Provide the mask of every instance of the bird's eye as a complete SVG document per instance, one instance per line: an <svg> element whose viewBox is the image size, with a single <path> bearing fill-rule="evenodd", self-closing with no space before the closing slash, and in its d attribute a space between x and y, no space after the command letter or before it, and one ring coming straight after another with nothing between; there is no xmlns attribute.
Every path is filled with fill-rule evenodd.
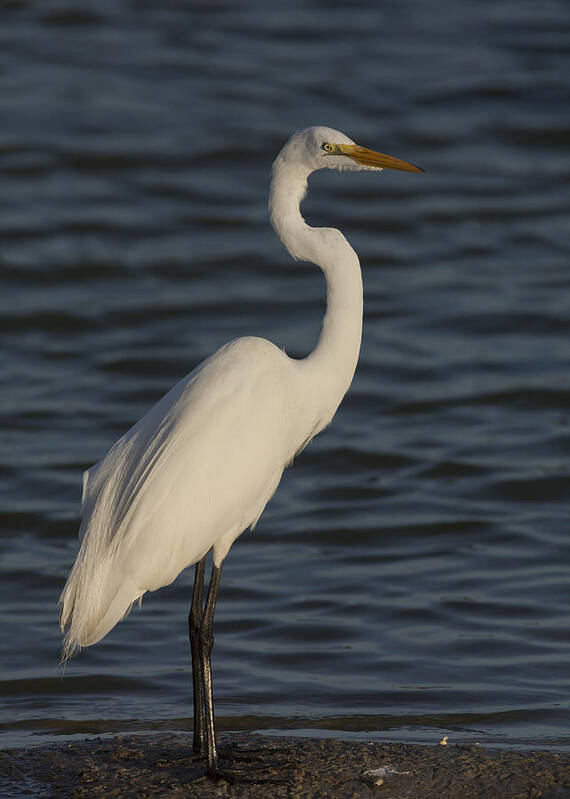
<svg viewBox="0 0 570 799"><path fill-rule="evenodd" d="M320 146L324 151L328 153L332 153L334 149L333 145L329 143L324 143Z"/></svg>

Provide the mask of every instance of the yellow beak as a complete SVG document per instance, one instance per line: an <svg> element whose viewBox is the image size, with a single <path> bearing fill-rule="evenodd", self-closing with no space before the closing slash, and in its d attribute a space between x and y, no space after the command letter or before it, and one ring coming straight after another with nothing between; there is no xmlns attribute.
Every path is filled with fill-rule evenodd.
<svg viewBox="0 0 570 799"><path fill-rule="evenodd" d="M335 151L330 154L344 155L351 158L360 165L378 168L386 168L414 172L424 172L424 170L409 162L384 154L356 145L339 144L335 146Z"/></svg>

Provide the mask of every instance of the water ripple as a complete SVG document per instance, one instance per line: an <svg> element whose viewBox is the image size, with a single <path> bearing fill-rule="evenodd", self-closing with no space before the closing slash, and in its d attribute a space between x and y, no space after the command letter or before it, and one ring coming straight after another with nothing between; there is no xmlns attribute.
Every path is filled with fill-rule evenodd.
<svg viewBox="0 0 570 799"><path fill-rule="evenodd" d="M7 5L0 34L2 69L0 309L5 387L0 400L4 445L0 458L0 617L4 647L0 732L6 745L68 736L192 727L187 628L191 573L148 598L101 643L58 672L57 597L75 553L81 474L171 385L226 340L244 334L265 335L299 358L315 344L323 311L323 282L316 269L289 260L269 230L266 209L267 179L272 160L290 129L328 123L372 147L416 161L428 170L419 181L399 174L315 175L303 212L312 225L339 225L362 257L366 304L362 357L353 386L331 429L313 442L289 473L254 533L242 536L224 566L214 658L219 727L433 742L442 730L460 740L567 749L569 415L568 136L567 90L568 14L562 1L541 5L449 3L436 14L418 1L345 6L282 3L269 13L262 2L131 5L104 1L91 11L57 3Z"/></svg>

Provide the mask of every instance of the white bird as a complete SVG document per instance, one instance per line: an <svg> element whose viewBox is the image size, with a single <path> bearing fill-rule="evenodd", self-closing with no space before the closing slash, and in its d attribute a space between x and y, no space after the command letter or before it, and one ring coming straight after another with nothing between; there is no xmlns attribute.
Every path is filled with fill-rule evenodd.
<svg viewBox="0 0 570 799"><path fill-rule="evenodd" d="M63 660L70 658L79 649L99 642L145 593L170 584L186 566L196 565L189 624L194 690L194 750L207 755L209 775L218 774L210 657L213 644L213 618L223 562L234 540L246 529L254 526L294 457L332 419L353 378L360 350L363 306L362 283L359 258L338 229L309 227L299 212L311 172L321 169L381 171L385 167L421 173L414 165L359 146L342 133L326 127L312 127L292 135L273 163L269 203L271 224L293 258L315 263L326 275L327 309L317 346L307 358L296 360L266 339L244 336L225 345L178 383L123 436L101 461L84 473L80 532L81 546L61 596L61 630L65 632ZM214 555L208 593L203 603L205 559L211 549Z"/></svg>

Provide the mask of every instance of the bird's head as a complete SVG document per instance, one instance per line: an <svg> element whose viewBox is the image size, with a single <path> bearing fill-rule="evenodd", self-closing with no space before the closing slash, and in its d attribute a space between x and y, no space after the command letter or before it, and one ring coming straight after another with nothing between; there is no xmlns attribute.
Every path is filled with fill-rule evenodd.
<svg viewBox="0 0 570 799"><path fill-rule="evenodd" d="M315 126L293 134L280 153L278 159L291 165L295 164L309 173L321 169L349 170L353 171L366 170L380 171L385 168L416 172L423 172L420 168L408 162L360 146L342 133L331 128Z"/></svg>

